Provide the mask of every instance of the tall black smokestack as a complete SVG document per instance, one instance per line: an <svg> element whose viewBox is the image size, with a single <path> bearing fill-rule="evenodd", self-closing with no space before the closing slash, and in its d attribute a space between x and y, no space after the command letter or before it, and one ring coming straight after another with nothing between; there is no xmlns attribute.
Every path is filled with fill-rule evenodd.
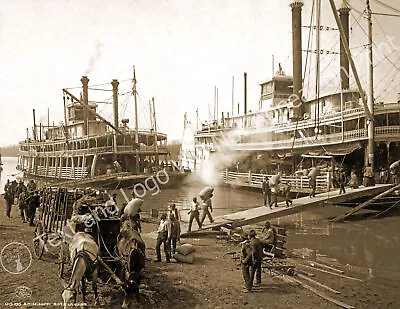
<svg viewBox="0 0 400 309"><path fill-rule="evenodd" d="M84 129L84 134L87 135L89 134L88 129L88 112L89 114L88 107L89 109L88 102L88 85L89 79L86 77L88 76L82 76L81 80L83 92L82 104L85 105L83 109L83 113Z"/></svg>
<svg viewBox="0 0 400 309"><path fill-rule="evenodd" d="M114 127L117 128L119 127L118 110L118 87L119 83L118 80L114 79L113 78L112 84L111 82L113 89L113 104L114 122Z"/></svg>
<svg viewBox="0 0 400 309"><path fill-rule="evenodd" d="M34 137L33 135L34 140L37 140L37 133L36 120L35 113L35 109L33 109L33 133Z"/></svg>
<svg viewBox="0 0 400 309"><path fill-rule="evenodd" d="M298 107L294 110L295 118L302 118L304 113L304 108L300 101L301 97L302 89L302 14L301 14L303 3L302 1L294 1L289 5L292 9L292 37L293 77L293 93L296 98L294 105Z"/></svg>
<svg viewBox="0 0 400 309"><path fill-rule="evenodd" d="M343 43L342 38L340 38L340 69L341 85L343 90L349 89L349 62L346 55L344 45L343 47L344 41ZM349 41L349 15L350 9L347 5L345 1L344 1L341 8L338 10L341 23L343 27L344 33L348 43Z"/></svg>

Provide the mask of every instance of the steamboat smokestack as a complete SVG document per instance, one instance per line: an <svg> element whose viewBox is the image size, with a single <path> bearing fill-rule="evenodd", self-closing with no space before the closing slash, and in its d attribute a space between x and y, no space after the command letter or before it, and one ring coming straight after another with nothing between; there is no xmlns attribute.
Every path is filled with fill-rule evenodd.
<svg viewBox="0 0 400 309"><path fill-rule="evenodd" d="M112 84L111 82L113 89L113 101L114 119L114 127L117 128L119 127L118 110L118 87L119 83L118 80L114 79L113 78Z"/></svg>
<svg viewBox="0 0 400 309"><path fill-rule="evenodd" d="M34 134L33 139L36 140L37 140L37 131L36 122L35 109L33 109L33 136Z"/></svg>
<svg viewBox="0 0 400 309"><path fill-rule="evenodd" d="M244 115L248 114L247 113L247 74L245 71L244 76Z"/></svg>
<svg viewBox="0 0 400 309"><path fill-rule="evenodd" d="M295 118L302 118L304 113L304 108L300 100L302 96L302 57L302 14L301 14L303 3L302 1L293 1L290 5L292 12L292 40L293 74L293 95L296 97L293 103L297 108L294 110Z"/></svg>
<svg viewBox="0 0 400 309"><path fill-rule="evenodd" d="M86 106L84 106L83 111L84 131L85 135L88 135L88 111L89 106L88 105L88 86L89 78L88 80L87 76L82 76L81 80L83 92L83 97L81 103Z"/></svg>
<svg viewBox="0 0 400 309"><path fill-rule="evenodd" d="M349 62L347 58L345 50L344 43L340 37L340 70L341 86L343 90L345 90L349 89ZM338 11L339 13L340 21L343 27L345 37L346 37L348 44L349 42L349 15L350 9L347 4L347 1L343 1L342 6Z"/></svg>

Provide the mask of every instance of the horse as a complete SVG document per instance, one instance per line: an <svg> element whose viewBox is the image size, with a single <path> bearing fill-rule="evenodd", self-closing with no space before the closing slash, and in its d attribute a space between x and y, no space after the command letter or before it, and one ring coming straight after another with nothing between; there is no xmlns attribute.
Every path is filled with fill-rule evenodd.
<svg viewBox="0 0 400 309"><path fill-rule="evenodd" d="M143 269L145 265L145 244L137 230L134 229L131 221L128 219L122 223L120 232L117 238L117 242L116 251L122 263L121 279L124 283L124 290L125 290L122 308L128 308L130 297L132 293L138 295L139 291L139 287Z"/></svg>
<svg viewBox="0 0 400 309"><path fill-rule="evenodd" d="M95 304L98 304L99 297L97 287L98 264L97 259L99 252L99 247L92 236L83 232L78 232L73 237L69 246L70 261L73 261L73 267L71 276L68 283L62 280L63 288L62 296L64 303L64 308L66 308L67 303L76 302L76 297L81 288L83 303L86 303L86 286L85 279L92 280L92 286L95 298Z"/></svg>

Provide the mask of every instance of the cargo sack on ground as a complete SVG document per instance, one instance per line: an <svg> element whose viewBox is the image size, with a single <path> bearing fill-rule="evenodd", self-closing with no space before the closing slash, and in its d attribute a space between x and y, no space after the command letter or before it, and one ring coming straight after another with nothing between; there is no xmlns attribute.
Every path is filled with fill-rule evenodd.
<svg viewBox="0 0 400 309"><path fill-rule="evenodd" d="M142 205L143 204L143 200L138 198L133 198L135 199L130 200L124 209L124 214L127 216L133 216L137 214L139 209Z"/></svg>
<svg viewBox="0 0 400 309"><path fill-rule="evenodd" d="M278 175L274 175L270 177L269 182L270 186L274 186L279 184L280 182L280 174L276 174Z"/></svg>
<svg viewBox="0 0 400 309"><path fill-rule="evenodd" d="M176 252L182 255L188 255L195 252L196 251L195 247L191 244L184 244L180 246L179 245L176 249Z"/></svg>
<svg viewBox="0 0 400 309"><path fill-rule="evenodd" d="M193 264L194 262L195 257L195 253L193 252L187 255L183 255L179 253L175 253L173 256L174 259L179 262Z"/></svg>
<svg viewBox="0 0 400 309"><path fill-rule="evenodd" d="M209 186L208 186L204 188L200 191L199 195L201 199L205 200L211 198L213 195L214 188L213 188Z"/></svg>
<svg viewBox="0 0 400 309"><path fill-rule="evenodd" d="M316 177L320 175L320 169L317 167L313 167L310 172L309 171L308 177Z"/></svg>

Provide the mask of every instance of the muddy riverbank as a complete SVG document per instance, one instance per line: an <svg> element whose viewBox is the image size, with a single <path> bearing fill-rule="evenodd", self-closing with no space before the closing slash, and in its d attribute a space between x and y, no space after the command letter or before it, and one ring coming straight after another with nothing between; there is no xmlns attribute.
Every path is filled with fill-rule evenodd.
<svg viewBox="0 0 400 309"><path fill-rule="evenodd" d="M319 261L344 270L346 275L363 281L358 281L335 276L314 270L309 271L315 274L314 279L340 292L337 296L329 292L324 293L357 308L398 308L400 304L399 273L396 258L399 252L399 235L395 229L399 221L397 216L377 220L353 222L331 225L325 218L328 212L339 212L333 208L310 214L299 214L297 218L288 218L276 220L272 223L287 227L288 237L287 247L294 253L310 260L315 259ZM147 247L147 263L140 297L130 308L334 308L338 307L298 285L283 281L281 276L263 273L263 284L252 293L242 294L242 277L236 261L225 255L228 252L239 250L238 246L224 242L217 242L214 236L185 239L181 241L196 245L196 259L194 264L167 263L157 263L151 262L155 259L154 240L146 234L156 230L156 225L152 223L143 223L143 233ZM20 274L11 274L1 267L0 308L10 303L31 303L26 308L58 308L57 303L61 302L61 283L57 276L56 251L52 250L41 260L33 259L26 271ZM16 206L13 206L11 219L6 218L4 200L0 198L0 249L12 242L20 242L32 250L32 240L33 228L21 223ZM121 295L112 285L100 284L101 308L116 308L122 303ZM21 295L19 287L26 287L31 291L31 295ZM89 305L93 302L92 293L88 300ZM254 226L258 231L261 227Z"/></svg>

